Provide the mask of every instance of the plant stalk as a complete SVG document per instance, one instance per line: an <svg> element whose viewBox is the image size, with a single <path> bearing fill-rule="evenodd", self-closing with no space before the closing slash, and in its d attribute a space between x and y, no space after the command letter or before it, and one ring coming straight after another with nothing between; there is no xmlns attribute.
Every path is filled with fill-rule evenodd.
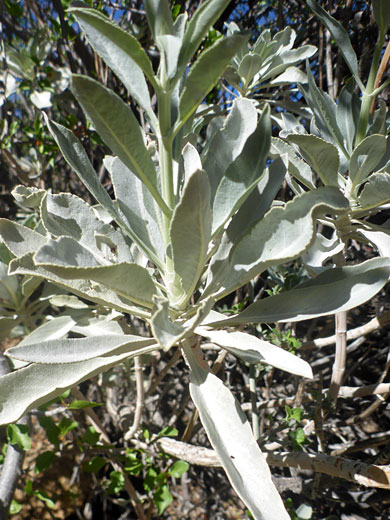
<svg viewBox="0 0 390 520"><path fill-rule="evenodd" d="M251 408L252 428L254 437L257 443L260 437L260 421L258 409L257 405L256 388L256 365L251 362L250 367L249 384L250 392Z"/></svg>

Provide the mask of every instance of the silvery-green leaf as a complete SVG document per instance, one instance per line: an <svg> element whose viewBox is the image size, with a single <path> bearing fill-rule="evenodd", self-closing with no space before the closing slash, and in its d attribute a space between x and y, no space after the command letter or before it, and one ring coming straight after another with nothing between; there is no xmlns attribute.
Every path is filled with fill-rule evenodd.
<svg viewBox="0 0 390 520"><path fill-rule="evenodd" d="M253 436L249 423L237 400L220 379L201 366L195 358L190 348L186 348L186 355L191 368L191 377L190 390L191 396L199 412L200 418L209 438L211 444L216 451L223 467L234 489L250 510L255 520L288 520L289 516L277 491L271 479L271 473L263 455Z"/></svg>
<svg viewBox="0 0 390 520"><path fill-rule="evenodd" d="M300 89L303 93L314 115L316 125L321 132L322 136L331 142L337 144L343 154L348 158L348 153L344 145L344 137L342 134L337 122L336 110L336 106L333 100L325 93L317 87L308 60L306 63L306 69L308 80L308 86L300 85Z"/></svg>
<svg viewBox="0 0 390 520"><path fill-rule="evenodd" d="M194 12L188 24L187 25L179 58L179 72L186 67L210 29L217 20L229 3L229 0L205 0Z"/></svg>
<svg viewBox="0 0 390 520"><path fill-rule="evenodd" d="M372 243L378 250L381 256L390 257L390 229L389 222L382 226L376 226L370 223L365 222L363 226L359 226L358 233L362 235Z"/></svg>
<svg viewBox="0 0 390 520"><path fill-rule="evenodd" d="M21 204L26 207L35 209L39 207L42 200L46 193L46 190L40 189L33 187L29 187L22 185L18 185L13 189L11 193L17 202Z"/></svg>
<svg viewBox="0 0 390 520"><path fill-rule="evenodd" d="M34 252L41 246L47 242L47 237L31 229L16 223L10 221L6 219L0 219L0 239L15 256L18 257L28 253Z"/></svg>
<svg viewBox="0 0 390 520"><path fill-rule="evenodd" d="M287 154L288 159L286 166L289 172L305 186L311 189L315 189L315 179L310 167L298 157L293 147L278 138L271 138L271 146L270 155L274 158Z"/></svg>
<svg viewBox="0 0 390 520"><path fill-rule="evenodd" d="M96 244L96 234L107 234L115 230L109 225L103 222L97 218L95 213L91 207L79 197L68 193L61 193L56 196L48 192L41 205L41 216L45 229L52 235L56 237L64 236L71 237L97 255L101 254Z"/></svg>
<svg viewBox="0 0 390 520"><path fill-rule="evenodd" d="M209 330L203 327L198 327L194 330L197 334L207 338L212 342L249 363L264 363L296 375L309 378L313 377L312 371L310 366L307 362L291 353L267 341L262 340L252 335L242 332L218 331Z"/></svg>
<svg viewBox="0 0 390 520"><path fill-rule="evenodd" d="M359 198L359 203L362 209L366 210L368 209L375 208L383 204L390 202L390 173L380 173L375 173L370 176L368 182L364 186Z"/></svg>
<svg viewBox="0 0 390 520"><path fill-rule="evenodd" d="M338 189L331 187L323 187L296 197L283 207L273 207L255 227L236 244L230 256L230 267L223 284L222 290L218 293L219 297L232 291L246 283L256 275L262 272L271 266L287 262L301 255L310 245L315 236L315 219L322 214L340 214L346 212L349 208L348 202Z"/></svg>
<svg viewBox="0 0 390 520"><path fill-rule="evenodd" d="M14 260L10 263L9 270L10 274L25 274L39 277L52 282L57 286L63 288L76 295L96 303L127 313L144 318L150 315L138 307L134 307L130 301L117 295L116 292L112 291L105 287L87 280L80 279L74 280L67 280L59 276L42 266L35 265L33 261L33 254L29 253L22 257Z"/></svg>
<svg viewBox="0 0 390 520"><path fill-rule="evenodd" d="M248 40L248 34L235 34L231 36L219 39L210 47L201 53L199 57L191 67L182 92L179 105L180 117L180 126L187 120L196 109L216 83L235 54L242 44Z"/></svg>
<svg viewBox="0 0 390 520"><path fill-rule="evenodd" d="M47 364L55 364L72 363L85 361L103 356L138 353L146 347L153 345L153 349L157 348L156 344L154 339L131 335L116 335L110 334L84 338L53 339L36 342L31 337L21 345L9 348L5 354L11 357L22 361L29 362Z"/></svg>
<svg viewBox="0 0 390 520"><path fill-rule="evenodd" d="M168 78L173 78L177 71L177 64L181 47L182 42L181 38L170 34L165 34L157 37L157 41L159 44L160 48L162 48L165 54L165 58Z"/></svg>
<svg viewBox="0 0 390 520"><path fill-rule="evenodd" d="M291 134L285 138L289 141L288 142L298 145L302 156L314 170L317 173L324 185L338 186L338 173L340 161L337 148L332 144L316 136L307 134L302 135L296 134Z"/></svg>
<svg viewBox="0 0 390 520"><path fill-rule="evenodd" d="M367 135L380 134L386 135L386 127L387 107L386 103L384 99L379 99L378 101L379 105L379 109L375 110L372 122L368 125Z"/></svg>
<svg viewBox="0 0 390 520"><path fill-rule="evenodd" d="M98 266L102 264L101 259L96 257L91 251L70 237L63 236L55 240L52 239L48 240L46 244L40 247L34 256L34 262L38 265L43 265L47 264L59 266L86 267Z"/></svg>
<svg viewBox="0 0 390 520"><path fill-rule="evenodd" d="M340 93L336 110L336 118L338 126L339 127L344 138L345 147L349 153L352 153L355 137L356 130L359 118L361 101L354 92L354 88L355 84L352 78L346 82Z"/></svg>
<svg viewBox="0 0 390 520"><path fill-rule="evenodd" d="M45 341L58 339L66 335L72 329L76 322L70 315L56 316L35 329L31 333L24 337L22 341L18 344L18 348L24 345L33 343L38 344Z"/></svg>
<svg viewBox="0 0 390 520"><path fill-rule="evenodd" d="M349 310L362 304L370 299L382 289L389 279L390 273L390 258L375 258L356 265L328 269L314 278L299 285L288 291L257 301L249 306L237 316L206 324L213 327L228 326L234 326L249 323L267 323L289 321L300 321Z"/></svg>
<svg viewBox="0 0 390 520"><path fill-rule="evenodd" d="M210 186L207 174L202 170L196 170L185 186L181 198L174 211L170 229L173 258L176 273L180 276L182 287L185 293L185 300L177 303L179 305L184 304L192 294L198 282L205 265L211 235L212 215L210 204Z"/></svg>
<svg viewBox="0 0 390 520"><path fill-rule="evenodd" d="M145 9L149 25L154 39L156 40L159 35L170 34L174 34L174 28L172 16L170 6L168 0L145 0Z"/></svg>
<svg viewBox="0 0 390 520"><path fill-rule="evenodd" d="M156 85L152 65L146 53L136 38L122 29L101 13L92 9L72 8L68 11L74 15L92 47L115 73L123 83L130 94L146 112L154 125L156 121L151 105L148 87L144 77L144 73L156 89Z"/></svg>
<svg viewBox="0 0 390 520"><path fill-rule="evenodd" d="M104 188L99 181L98 176L93 167L86 153L84 148L72 131L57 123L48 119L44 112L45 120L50 132L58 145L65 159L75 172L88 190L99 203L116 219L117 215L114 209L112 200Z"/></svg>
<svg viewBox="0 0 390 520"><path fill-rule="evenodd" d="M284 72L287 67L298 63L313 56L317 50L316 46L310 45L305 45L295 49L289 50L282 52L271 61L266 70L260 72L260 78L262 81L266 81Z"/></svg>
<svg viewBox="0 0 390 520"><path fill-rule="evenodd" d="M249 136L255 131L257 124L257 112L254 105L249 99L243 98L239 98L233 101L232 108L222 128L214 134L212 138L206 154L203 158L204 169L208 173L211 185L212 199L213 200L217 187L230 164L239 156L242 151Z"/></svg>
<svg viewBox="0 0 390 520"><path fill-rule="evenodd" d="M381 31L385 34L390 24L390 3L386 0L372 0L372 5L376 22L381 29Z"/></svg>
<svg viewBox="0 0 390 520"><path fill-rule="evenodd" d="M328 239L321 234L317 233L314 241L310 247L302 256L304 262L309 271L317 274L330 267L330 266L323 267L324 263L332 257L344 249L344 244L335 232L332 238Z"/></svg>
<svg viewBox="0 0 390 520"><path fill-rule="evenodd" d="M8 275L8 265L0 261L0 301L3 300L11 302L15 301L16 292L18 291L19 284L19 280L17 276L13 275Z"/></svg>
<svg viewBox="0 0 390 520"><path fill-rule="evenodd" d="M213 234L217 233L224 225L257 184L264 171L270 145L271 133L271 122L269 105L264 108L256 129L252 135L248 138L241 153L229 167L222 178L217 188L213 202Z"/></svg>
<svg viewBox="0 0 390 520"><path fill-rule="evenodd" d="M132 232L132 237L142 248L152 261L159 265L158 260L162 261L165 256L165 252L158 221L158 210L155 206L155 202L150 193L139 179L117 156L113 160L105 162L106 167L110 173L113 185L115 196L121 211L127 222L127 226Z"/></svg>
<svg viewBox="0 0 390 520"><path fill-rule="evenodd" d="M77 323L72 328L72 332L79 334L86 337L105 335L123 335L123 330L120 324L117 320L121 318L123 314L113 310L110 312L102 316L98 316L81 312L80 315L75 316Z"/></svg>
<svg viewBox="0 0 390 520"><path fill-rule="evenodd" d="M250 52L242 59L238 68L238 75L242 78L244 83L248 85L258 71L262 64L262 57L257 54Z"/></svg>
<svg viewBox="0 0 390 520"><path fill-rule="evenodd" d="M201 159L197 150L191 143L187 143L184 147L182 153L183 158L184 174L184 185L196 171L202 169L202 164Z"/></svg>
<svg viewBox="0 0 390 520"><path fill-rule="evenodd" d="M41 405L60 395L66 390L118 364L130 356L128 352L122 355L101 357L77 363L49 365L43 364L31 364L26 367L10 373L0 378L0 425L15 422L28 411Z"/></svg>
<svg viewBox="0 0 390 520"><path fill-rule="evenodd" d="M349 175L352 181L353 187L357 186L365 180L380 162L386 150L386 137L382 135L376 134L367 137L361 141L357 147L354 150L351 156L350 162Z"/></svg>
<svg viewBox="0 0 390 520"><path fill-rule="evenodd" d="M281 158L275 160L265 172L258 184L234 216L228 226L226 231L223 235L218 249L211 259L208 272L208 277L206 287L202 297L209 295L216 289L218 285L224 278L228 268L228 261L230 252L234 244L243 236L259 221L270 207L283 181L286 169Z"/></svg>
<svg viewBox="0 0 390 520"><path fill-rule="evenodd" d="M42 254L35 256L35 263L40 266L67 280L69 279L78 280L82 279L94 281L116 293L119 296L126 298L139 305L151 308L153 307L153 297L156 293L156 288L149 273L145 268L133 263L121 263L103 266L70 266L69 264L62 266L58 263L54 264L50 260L47 255Z"/></svg>
<svg viewBox="0 0 390 520"><path fill-rule="evenodd" d="M364 91L364 86L360 79L357 56L352 46L347 32L343 25L331 16L314 0L307 0L307 4L319 19L327 28L330 32L335 40L343 56L348 67L361 90Z"/></svg>
<svg viewBox="0 0 390 520"><path fill-rule="evenodd" d="M307 83L307 75L301 70L293 66L289 66L284 72L273 79L269 81L269 85L274 86L293 83Z"/></svg>
<svg viewBox="0 0 390 520"><path fill-rule="evenodd" d="M147 187L163 211L169 214L169 210L162 199L157 187L157 180L155 167L145 145L141 129L131 108L116 94L93 79L80 75L72 75L71 88L76 98L100 135L107 145L134 173Z"/></svg>

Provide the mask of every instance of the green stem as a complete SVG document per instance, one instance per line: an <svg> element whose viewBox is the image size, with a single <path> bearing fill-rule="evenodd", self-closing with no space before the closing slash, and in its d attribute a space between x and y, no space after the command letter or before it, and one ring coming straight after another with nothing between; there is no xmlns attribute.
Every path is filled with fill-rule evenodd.
<svg viewBox="0 0 390 520"><path fill-rule="evenodd" d="M375 89L375 81L379 66L380 63L381 53L385 37L385 33L380 29L370 70L370 72L365 91L363 92L361 109L356 138L355 147L359 145L362 140L366 137L367 127L368 125L372 100L372 95Z"/></svg>

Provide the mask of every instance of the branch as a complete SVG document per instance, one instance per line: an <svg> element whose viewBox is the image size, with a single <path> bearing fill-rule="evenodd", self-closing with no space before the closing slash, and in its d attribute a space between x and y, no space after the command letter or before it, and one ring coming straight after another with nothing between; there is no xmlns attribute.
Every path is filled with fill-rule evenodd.
<svg viewBox="0 0 390 520"><path fill-rule="evenodd" d="M383 466L366 464L354 460L338 457L334 457L322 454L308 454L303 452L295 453L281 452L283 453L264 453L264 454L269 465L281 467L292 467L304 470L311 470L318 473L322 473L347 480L363 486L377 488L390 489L390 465ZM210 449L195 446L168 438L163 438L157 441L160 448L168 454L186 461L192 464L211 467L221 467L220 463L215 451Z"/></svg>

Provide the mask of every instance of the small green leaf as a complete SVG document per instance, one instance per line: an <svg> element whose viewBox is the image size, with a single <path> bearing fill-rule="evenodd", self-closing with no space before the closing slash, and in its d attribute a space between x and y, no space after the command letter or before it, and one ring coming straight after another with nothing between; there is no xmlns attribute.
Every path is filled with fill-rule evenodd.
<svg viewBox="0 0 390 520"><path fill-rule="evenodd" d="M34 470L35 473L40 473L44 471L50 467L54 461L56 457L55 453L49 450L39 454L35 461L35 465Z"/></svg>
<svg viewBox="0 0 390 520"><path fill-rule="evenodd" d="M153 440L154 441L155 441L163 437L177 437L179 433L177 429L173 427L169 426L167 426L162 429Z"/></svg>
<svg viewBox="0 0 390 520"><path fill-rule="evenodd" d="M112 471L110 474L110 479L109 484L106 490L107 495L108 494L116 494L118 493L124 488L125 484L125 477L123 473L119 471Z"/></svg>
<svg viewBox="0 0 390 520"><path fill-rule="evenodd" d="M101 406L104 404L102 403L92 402L85 400L75 400L67 406L70 409L76 409L91 408Z"/></svg>
<svg viewBox="0 0 390 520"><path fill-rule="evenodd" d="M386 136L375 134L364 138L354 150L351 156L349 170L349 175L352 181L352 190L364 181L380 162L386 151Z"/></svg>
<svg viewBox="0 0 390 520"><path fill-rule="evenodd" d="M156 470L153 466L149 466L146 471L146 475L143 481L143 486L146 493L150 493L155 487L157 480L158 474Z"/></svg>
<svg viewBox="0 0 390 520"><path fill-rule="evenodd" d="M21 450L28 451L31 447L32 442L29 434L29 429L27 425L23 424L9 424L7 427L7 436L8 442L12 445L18 446Z"/></svg>
<svg viewBox="0 0 390 520"><path fill-rule="evenodd" d="M81 438L81 442L84 442L92 446L95 446L98 442L100 438L100 433L96 431L96 429L92 426L91 426L87 428L85 433L84 434Z"/></svg>
<svg viewBox="0 0 390 520"><path fill-rule="evenodd" d="M52 418L47 416L41 415L39 415L38 418L39 423L44 429L46 433L46 435L49 441L55 446L59 444L59 440L60 430L59 428Z"/></svg>
<svg viewBox="0 0 390 520"><path fill-rule="evenodd" d="M189 466L190 465L186 462L181 460L177 460L172 466L169 471L169 474L174 478L180 478L182 474L186 472L188 470Z"/></svg>
<svg viewBox="0 0 390 520"><path fill-rule="evenodd" d="M23 505L18 502L14 499L12 499L9 510L9 514L12 515L19 513L22 510L23 506Z"/></svg>
<svg viewBox="0 0 390 520"><path fill-rule="evenodd" d="M97 473L101 469L107 464L107 460L103 457L99 456L97 456L88 461L83 466L83 470L88 473Z"/></svg>
<svg viewBox="0 0 390 520"><path fill-rule="evenodd" d="M55 501L53 501L45 491L41 490L35 490L33 494L36 497L45 503L48 508L53 509L57 506L56 505Z"/></svg>
<svg viewBox="0 0 390 520"><path fill-rule="evenodd" d="M78 422L66 417L64 417L59 424L60 434L62 438L66 436L69 432L78 427Z"/></svg>
<svg viewBox="0 0 390 520"><path fill-rule="evenodd" d="M365 210L379 207L380 205L388 203L390 200L390 173L375 173L370 176L361 193L359 199L360 206Z"/></svg>
<svg viewBox="0 0 390 520"><path fill-rule="evenodd" d="M154 494L153 499L153 501L157 507L158 515L161 515L173 500L173 498L171 494L170 493L168 484L164 484L160 486L159 487Z"/></svg>

